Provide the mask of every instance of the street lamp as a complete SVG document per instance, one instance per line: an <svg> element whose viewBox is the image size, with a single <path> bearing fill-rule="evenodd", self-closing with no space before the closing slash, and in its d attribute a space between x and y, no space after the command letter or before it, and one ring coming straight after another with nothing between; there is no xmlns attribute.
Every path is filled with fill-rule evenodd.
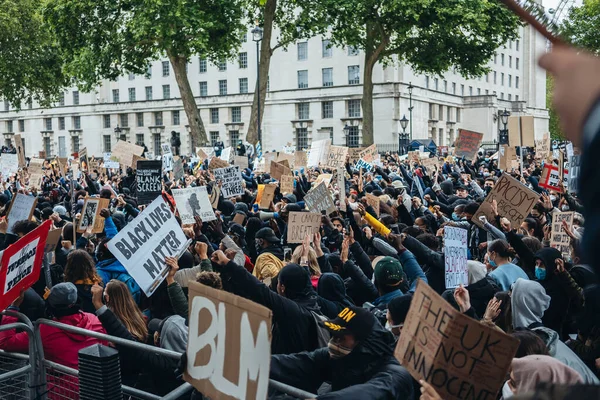
<svg viewBox="0 0 600 400"><path fill-rule="evenodd" d="M346 142L346 147L349 147L349 140L350 128L346 123L343 129L344 134Z"/></svg>
<svg viewBox="0 0 600 400"><path fill-rule="evenodd" d="M117 125L115 129L114 130L115 136L117 140L120 140L121 136L122 129Z"/></svg>
<svg viewBox="0 0 600 400"><path fill-rule="evenodd" d="M399 146L398 153L401 155L405 154L404 153L404 144L407 138L406 129L409 121L406 117L404 114L403 117L400 121L401 126L403 130L402 134L399 133Z"/></svg>
<svg viewBox="0 0 600 400"><path fill-rule="evenodd" d="M261 120L260 97L260 43L263 38L263 29L259 27L257 22L255 27L251 31L253 40L256 44L257 70L257 127L257 133L258 141L262 143L261 126Z"/></svg>
<svg viewBox="0 0 600 400"><path fill-rule="evenodd" d="M500 130L499 141L499 145L508 145L509 143L509 138L507 126L510 113L505 109L504 111L499 113L501 123L503 124L504 128L505 129Z"/></svg>
<svg viewBox="0 0 600 400"><path fill-rule="evenodd" d="M414 108L412 104L412 92L414 87L413 87L411 82L409 82L408 90L409 92L409 109L410 127L410 131L409 129L410 137L411 141L412 139L413 128L412 125L412 119L413 121L412 114L413 108Z"/></svg>

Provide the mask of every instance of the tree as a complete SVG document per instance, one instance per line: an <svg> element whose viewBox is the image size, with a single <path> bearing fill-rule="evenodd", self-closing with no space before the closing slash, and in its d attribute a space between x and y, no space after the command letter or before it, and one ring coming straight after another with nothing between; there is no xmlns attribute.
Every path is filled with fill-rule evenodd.
<svg viewBox="0 0 600 400"><path fill-rule="evenodd" d="M192 134L201 145L207 142L206 132L187 76L186 66L193 55L201 55L214 62L232 57L241 42L241 35L245 28L241 23L244 15L243 0L208 0L198 1L174 0L46 0L44 17L56 35L65 60L64 69L75 81L82 90L93 90L104 78L113 80L126 73L145 74L151 61L167 56L172 65Z"/></svg>
<svg viewBox="0 0 600 400"><path fill-rule="evenodd" d="M597 54L600 53L600 35L597 33L600 28L600 0L584 0L583 4L578 7L572 7L569 11L567 18L565 18L559 28L559 32L563 38L576 46L587 49L589 51Z"/></svg>
<svg viewBox="0 0 600 400"><path fill-rule="evenodd" d="M551 75L547 75L546 80L546 106L549 112L549 127L550 137L554 140L564 140L564 135L560 127L560 122L558 114L556 112L552 103L552 98L554 87L554 83L553 79Z"/></svg>
<svg viewBox="0 0 600 400"><path fill-rule="evenodd" d="M43 106L50 106L58 97L61 89L69 83L61 70L61 59L51 35L43 24L40 12L40 2L36 0L0 0L0 96L18 108L25 101L35 100Z"/></svg>
<svg viewBox="0 0 600 400"><path fill-rule="evenodd" d="M305 6L323 17L329 26L333 42L341 46L351 46L363 50L365 54L363 77L363 144L368 145L373 143L373 87L372 74L376 63L404 62L411 66L417 73L440 74L454 66L458 72L467 77L481 76L490 69L485 65L491 58L498 46L516 37L518 19L496 0L428 0L422 1L400 0L308 0Z"/></svg>

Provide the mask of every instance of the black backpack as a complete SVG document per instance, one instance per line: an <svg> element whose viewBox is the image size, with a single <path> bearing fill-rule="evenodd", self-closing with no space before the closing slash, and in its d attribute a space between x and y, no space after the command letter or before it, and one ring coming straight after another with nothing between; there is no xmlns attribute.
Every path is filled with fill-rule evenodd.
<svg viewBox="0 0 600 400"><path fill-rule="evenodd" d="M322 322L327 321L326 317L317 313L313 311L310 311L316 326L316 340L317 348L327 347L331 336L330 332L322 324Z"/></svg>

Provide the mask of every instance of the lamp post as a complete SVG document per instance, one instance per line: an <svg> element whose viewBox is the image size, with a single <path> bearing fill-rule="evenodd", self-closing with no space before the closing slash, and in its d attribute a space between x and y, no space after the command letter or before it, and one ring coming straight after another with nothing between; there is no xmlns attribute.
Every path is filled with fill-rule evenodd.
<svg viewBox="0 0 600 400"><path fill-rule="evenodd" d="M403 130L403 133L399 134L399 146L398 151L399 155L404 155L404 144L407 138L406 129L407 126L409 121L404 114L403 117L400 121L401 126Z"/></svg>
<svg viewBox="0 0 600 400"><path fill-rule="evenodd" d="M346 143L346 147L349 147L349 138L350 128L346 123L343 129Z"/></svg>
<svg viewBox="0 0 600 400"><path fill-rule="evenodd" d="M507 126L510 113L505 109L503 112L499 113L500 118L500 122L504 125L504 129L500 130L499 141L499 145L505 145L509 144L509 138Z"/></svg>
<svg viewBox="0 0 600 400"><path fill-rule="evenodd" d="M410 140L412 140L413 127L412 122L413 118L412 117L412 113L414 106L413 108L412 101L412 92L414 87L413 87L411 82L409 82L408 90L409 92L409 111L410 127L409 131L410 135Z"/></svg>
<svg viewBox="0 0 600 400"><path fill-rule="evenodd" d="M117 140L120 140L121 136L122 129L121 129L118 124L114 130L115 136Z"/></svg>
<svg viewBox="0 0 600 400"><path fill-rule="evenodd" d="M263 38L263 29L259 27L257 22L255 27L251 30L253 40L256 44L257 70L257 92L258 90L257 99L257 133L258 141L262 143L261 126L261 120L260 97L260 43Z"/></svg>

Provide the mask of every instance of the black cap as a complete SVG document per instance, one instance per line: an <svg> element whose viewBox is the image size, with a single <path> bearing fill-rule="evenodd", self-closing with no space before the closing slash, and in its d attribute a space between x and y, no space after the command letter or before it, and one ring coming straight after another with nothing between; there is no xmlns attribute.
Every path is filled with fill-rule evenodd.
<svg viewBox="0 0 600 400"><path fill-rule="evenodd" d="M329 330L333 336L342 336L351 334L359 341L366 339L371 333L376 323L376 319L374 315L366 309L359 307L345 307L338 315L335 319L321 322L321 324Z"/></svg>
<svg viewBox="0 0 600 400"><path fill-rule="evenodd" d="M266 228L262 228L256 233L255 238L259 239L263 239L270 243L279 243L280 239L276 236L272 228L264 227Z"/></svg>

